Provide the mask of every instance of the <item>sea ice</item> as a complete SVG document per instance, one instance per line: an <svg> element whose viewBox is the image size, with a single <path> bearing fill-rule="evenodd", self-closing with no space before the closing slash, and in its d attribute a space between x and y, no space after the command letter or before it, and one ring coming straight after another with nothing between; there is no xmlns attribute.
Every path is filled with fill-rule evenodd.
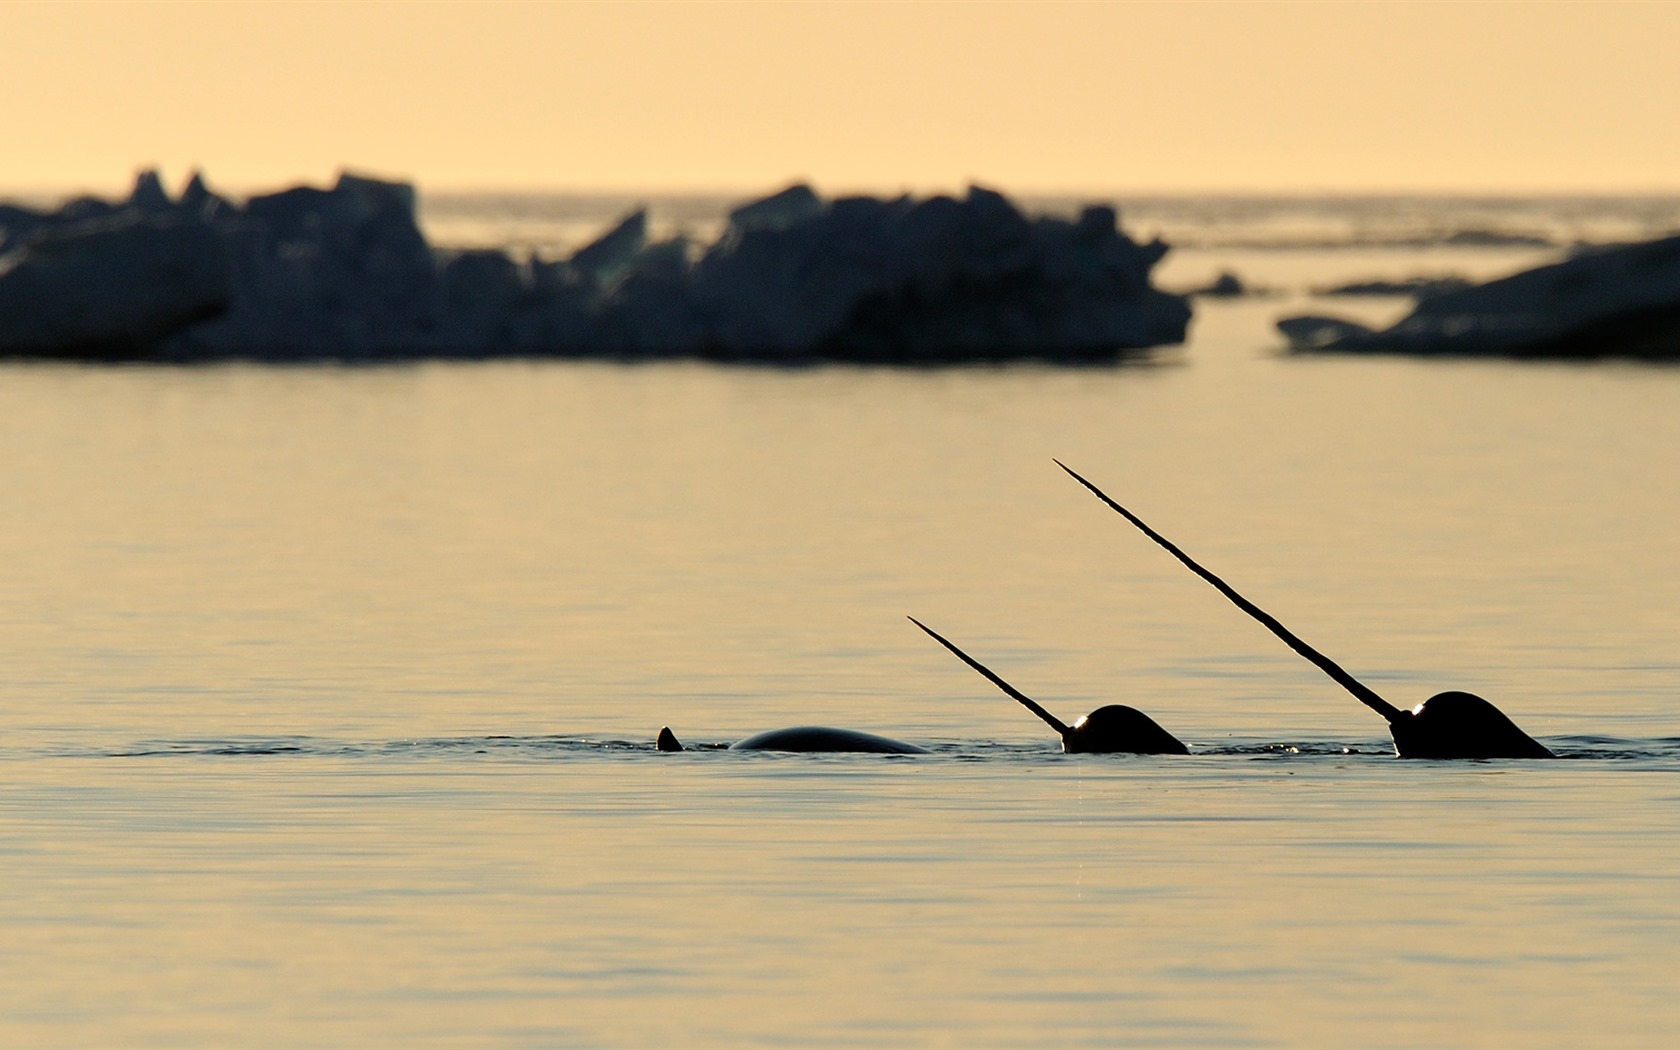
<svg viewBox="0 0 1680 1050"><path fill-rule="evenodd" d="M403 357L518 355L650 357L683 356L770 362L841 360L905 364L1032 357L1096 360L1183 339L1190 311L1185 298L1152 288L1149 275L1167 246L1135 243L1120 231L1113 208L1089 207L1075 220L1024 216L1004 195L974 186L964 197L824 199L802 184L736 208L720 240L702 248L681 237L653 241L641 209L565 260L517 259L501 251L444 251L428 244L416 220L416 194L410 186L345 173L331 189L300 186L236 203L215 195L197 175L174 201L153 172L144 172L125 201L77 200L49 214L0 207L0 352L49 356L115 355L172 360L232 358L372 360Z"/></svg>
<svg viewBox="0 0 1680 1050"><path fill-rule="evenodd" d="M1567 260L1421 300L1411 314L1389 328L1376 330L1341 319L1313 316L1284 318L1277 325L1296 350L1519 356L1524 357L1680 357L1680 235L1639 243L1588 249Z"/></svg>
<svg viewBox="0 0 1680 1050"><path fill-rule="evenodd" d="M220 238L204 225L134 208L103 217L61 223L41 222L13 248L0 257L0 355L126 357L144 354L164 337L188 325L219 314L229 306L233 290L228 255Z"/></svg>

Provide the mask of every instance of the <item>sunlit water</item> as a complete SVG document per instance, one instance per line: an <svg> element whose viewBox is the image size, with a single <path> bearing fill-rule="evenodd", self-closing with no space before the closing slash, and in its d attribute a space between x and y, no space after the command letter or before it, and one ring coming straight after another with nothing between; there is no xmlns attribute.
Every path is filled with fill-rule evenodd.
<svg viewBox="0 0 1680 1050"><path fill-rule="evenodd" d="M1680 369L1278 357L1269 324L1313 284L1418 271L1493 273L1545 257L1540 251L1240 250L1180 252L1162 278L1189 284L1230 266L1286 295L1200 305L1189 346L1137 367L903 371L510 363L370 369L0 367L0 691L6 718L0 745L0 1041L10 1045L1665 1045L1680 1019L1680 571L1676 567ZM1557 762L1408 762L1392 758L1382 723L1056 470L1053 455L1084 473L1397 704L1452 686L1484 693L1565 758ZM1050 731L914 629L922 618L1067 720L1106 702L1134 703L1192 745L1190 758L1062 756ZM699 745L802 722L866 729L929 746L926 757L654 752L660 724ZM1398 302L1336 308L1392 317Z"/></svg>

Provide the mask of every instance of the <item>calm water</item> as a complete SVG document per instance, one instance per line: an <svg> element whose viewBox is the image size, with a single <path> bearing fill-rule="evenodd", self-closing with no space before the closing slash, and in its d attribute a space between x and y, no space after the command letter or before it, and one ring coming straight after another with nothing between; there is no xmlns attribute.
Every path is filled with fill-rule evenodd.
<svg viewBox="0 0 1680 1050"><path fill-rule="evenodd" d="M10 1045L1504 1045L1664 1045L1680 1020L1680 582L1675 535L1680 368L1279 358L1269 324L1316 282L1423 272L1493 273L1545 257L1535 250L1258 249L1245 245L1179 253L1162 278L1190 284L1230 266L1284 295L1201 306L1189 346L1141 367L900 372L510 363L370 369L0 367L0 690L7 721L0 748L0 1041ZM1065 478L1049 457L1065 459L1398 704L1453 686L1486 694L1566 759L1555 763L1396 761L1382 723ZM1067 720L1108 701L1139 705L1192 745L1191 758L1063 757L1046 729L915 630L904 614L925 619ZM928 757L653 752L662 723L692 745L808 721L872 730L930 746Z"/></svg>

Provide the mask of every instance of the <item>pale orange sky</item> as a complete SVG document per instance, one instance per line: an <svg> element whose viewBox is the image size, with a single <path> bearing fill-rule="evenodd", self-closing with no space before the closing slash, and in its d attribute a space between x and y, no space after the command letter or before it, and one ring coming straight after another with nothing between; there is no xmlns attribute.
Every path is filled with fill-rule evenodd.
<svg viewBox="0 0 1680 1050"><path fill-rule="evenodd" d="M1013 191L1228 190L1680 190L1680 3L663 3L19 3L1 3L0 187L118 190L140 166L160 166L172 185L199 166L219 188L258 188L329 179L341 168L412 179L427 188L760 189L807 177L826 190L950 189L975 180Z"/></svg>

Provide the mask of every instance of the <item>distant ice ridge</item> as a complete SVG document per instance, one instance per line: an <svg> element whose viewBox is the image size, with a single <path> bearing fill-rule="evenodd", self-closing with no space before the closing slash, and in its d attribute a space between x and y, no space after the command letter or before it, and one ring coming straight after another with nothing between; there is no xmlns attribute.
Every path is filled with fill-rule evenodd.
<svg viewBox="0 0 1680 1050"><path fill-rule="evenodd" d="M76 200L51 213L0 205L0 355L173 359L348 360L515 355L706 358L777 363L824 360L906 364L1036 358L1092 362L1183 340L1190 313L1186 299L1152 287L1149 274L1168 249L1158 241L1140 246L1120 232L1113 208L1089 206L1075 219L1024 216L1004 195L974 186L964 197L824 199L802 184L738 208L717 242L701 247L682 237L652 241L641 210L564 260L518 259L500 250L435 250L418 229L413 187L345 173L331 189L298 187L236 203L212 193L196 174L177 200L147 171L125 201Z"/></svg>
<svg viewBox="0 0 1680 1050"><path fill-rule="evenodd" d="M1680 235L1639 243L1589 249L1567 260L1475 286L1449 291L1422 300L1410 315L1381 331L1335 317L1304 316L1281 319L1277 325L1296 350L1539 357L1603 357L1680 358Z"/></svg>

